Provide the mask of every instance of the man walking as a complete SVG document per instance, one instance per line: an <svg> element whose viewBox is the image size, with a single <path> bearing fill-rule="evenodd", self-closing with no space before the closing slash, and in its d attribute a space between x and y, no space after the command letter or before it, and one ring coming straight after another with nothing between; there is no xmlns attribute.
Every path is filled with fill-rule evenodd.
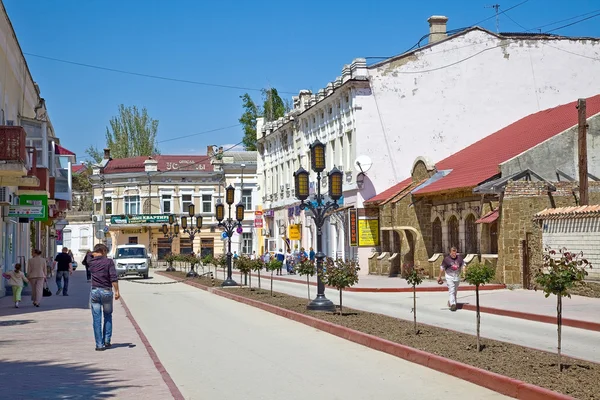
<svg viewBox="0 0 600 400"><path fill-rule="evenodd" d="M449 255L445 257L441 265L438 280L438 284L443 284L442 276L445 272L445 277L449 292L449 298L448 305L451 311L456 311L457 307L456 295L459 286L462 269L465 264L463 258L457 254L457 247L452 247Z"/></svg>
<svg viewBox="0 0 600 400"><path fill-rule="evenodd" d="M56 270L56 282L58 289L56 295L64 294L62 296L68 296L69 277L72 273L72 264L73 260L68 254L68 248L62 247L62 252L58 254L55 258L54 262L54 266ZM63 284L63 279L64 281L64 287Z"/></svg>
<svg viewBox="0 0 600 400"><path fill-rule="evenodd" d="M103 351L111 347L112 329L113 293L115 301L120 298L118 282L118 278L113 260L107 258L108 248L102 244L97 244L92 253L86 256L86 261L90 270L92 279L90 301L93 320L93 327L96 346L95 351ZM104 324L102 324L102 317L104 317Z"/></svg>

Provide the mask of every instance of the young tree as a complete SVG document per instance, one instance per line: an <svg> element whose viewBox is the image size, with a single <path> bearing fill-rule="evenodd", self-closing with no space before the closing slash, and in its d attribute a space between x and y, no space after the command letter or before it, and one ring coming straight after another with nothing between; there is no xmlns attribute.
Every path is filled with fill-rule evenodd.
<svg viewBox="0 0 600 400"><path fill-rule="evenodd" d="M175 267L174 269L173 264L176 261L177 257L175 254L171 253L170 253L166 255L164 259L168 266L169 267L165 270L168 271L175 271Z"/></svg>
<svg viewBox="0 0 600 400"><path fill-rule="evenodd" d="M208 254L202 258L202 264L208 266L209 270L210 273L211 271L211 265L214 264L214 259L212 255L213 254ZM215 276L216 274L216 266L215 268Z"/></svg>
<svg viewBox="0 0 600 400"><path fill-rule="evenodd" d="M259 109L248 93L246 93L239 97L242 99L244 112L238 121L242 124L244 133L243 142L245 150L250 151L256 151L257 147L256 146L257 141L256 122L257 118L261 116Z"/></svg>
<svg viewBox="0 0 600 400"><path fill-rule="evenodd" d="M252 266L252 260L248 257L244 255L241 255L236 261L236 267L242 274L246 275L250 273ZM249 287L251 288L251 277L250 275Z"/></svg>
<svg viewBox="0 0 600 400"><path fill-rule="evenodd" d="M316 268L314 264L307 258L303 258L300 263L295 266L295 270L298 274L302 276L306 276L307 284L308 298L309 302L311 300L310 293L310 277L314 276L316 272Z"/></svg>
<svg viewBox="0 0 600 400"><path fill-rule="evenodd" d="M271 283L270 288L271 296L273 296L273 272L283 267L283 262L280 261L276 259L271 259L271 261L267 264L266 265L267 270L270 271L271 275Z"/></svg>
<svg viewBox="0 0 600 400"><path fill-rule="evenodd" d="M273 88L268 89L263 89L262 92L264 100L263 105L263 116L266 122L274 121L283 116L287 110L286 105L282 99L278 94L277 89Z"/></svg>
<svg viewBox="0 0 600 400"><path fill-rule="evenodd" d="M343 289L354 285L359 281L358 272L360 269L356 261L345 261L341 259L337 259L335 262L329 257L326 262L326 269L323 270L322 274L319 278L327 285L334 287L339 290L340 302L340 315L343 315L342 294Z"/></svg>
<svg viewBox="0 0 600 400"><path fill-rule="evenodd" d="M250 260L252 261L251 266L251 270L256 272L258 276L258 289L261 289L261 274L260 276L261 271L264 266L264 265L261 259L258 258L254 260Z"/></svg>
<svg viewBox="0 0 600 400"><path fill-rule="evenodd" d="M583 252L577 253L569 252L566 248L562 248L557 251L550 248L546 248L543 258L543 268L536 272L534 277L535 283L534 289L537 290L539 286L543 291L547 299L552 294L557 295L557 323L558 345L558 363L559 371L562 371L561 354L562 314L562 297L572 297L569 291L575 284L584 280L588 273L585 269L592 266L583 256Z"/></svg>
<svg viewBox="0 0 600 400"><path fill-rule="evenodd" d="M423 280L422 276L423 270L413 267L407 275L405 279L406 279L407 283L411 285L413 289L413 309L412 309L414 321L414 329L415 335L418 334L417 325L417 321L416 298L416 286L420 285Z"/></svg>
<svg viewBox="0 0 600 400"><path fill-rule="evenodd" d="M465 273L465 280L470 284L475 286L476 296L476 314L477 336L477 351L481 351L480 340L480 309L479 290L480 286L491 282L495 275L495 271L490 264L486 264L475 263L468 266Z"/></svg>

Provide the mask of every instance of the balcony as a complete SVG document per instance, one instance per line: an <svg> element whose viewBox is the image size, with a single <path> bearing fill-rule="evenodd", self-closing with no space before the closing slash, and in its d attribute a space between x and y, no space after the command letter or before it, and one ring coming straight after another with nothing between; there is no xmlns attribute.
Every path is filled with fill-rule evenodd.
<svg viewBox="0 0 600 400"><path fill-rule="evenodd" d="M12 177L19 178L27 175L27 168L26 133L22 126L0 126L0 177Z"/></svg>

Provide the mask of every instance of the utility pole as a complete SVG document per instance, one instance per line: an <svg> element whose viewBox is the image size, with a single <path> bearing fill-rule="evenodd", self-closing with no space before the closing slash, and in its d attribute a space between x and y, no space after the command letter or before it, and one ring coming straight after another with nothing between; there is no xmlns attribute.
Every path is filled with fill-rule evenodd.
<svg viewBox="0 0 600 400"><path fill-rule="evenodd" d="M586 99L578 99L577 107L578 111L578 159L579 181L579 190L580 196L579 205L589 205L588 194L588 172L587 149L587 127L586 104Z"/></svg>
<svg viewBox="0 0 600 400"><path fill-rule="evenodd" d="M493 5L487 6L484 8L491 8L495 9L496 17L496 32L499 33L499 10L500 6L499 4L495 4Z"/></svg>

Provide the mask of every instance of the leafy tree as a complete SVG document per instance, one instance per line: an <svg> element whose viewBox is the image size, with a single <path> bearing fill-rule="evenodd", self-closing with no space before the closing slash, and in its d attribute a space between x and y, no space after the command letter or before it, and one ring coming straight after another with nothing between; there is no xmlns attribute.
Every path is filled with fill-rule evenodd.
<svg viewBox="0 0 600 400"><path fill-rule="evenodd" d="M271 275L271 283L270 288L271 296L273 296L273 272L283 267L283 262L276 259L271 259L269 263L265 264L268 271L270 271Z"/></svg>
<svg viewBox="0 0 600 400"><path fill-rule="evenodd" d="M340 302L340 315L343 315L342 294L343 289L354 285L359 281L358 272L360 269L356 261L345 261L341 259L334 260L328 257L326 263L327 267L322 272L321 276L319 278L327 285L334 287L339 290Z"/></svg>
<svg viewBox="0 0 600 400"><path fill-rule="evenodd" d="M261 274L260 276L261 271L264 266L263 261L258 258L254 260L251 260L251 270L256 272L258 276L258 288L261 289Z"/></svg>
<svg viewBox="0 0 600 400"><path fill-rule="evenodd" d="M491 282L495 275L495 270L490 264L483 264L475 263L468 266L465 273L465 280L470 284L475 286L476 296L476 313L477 335L477 351L481 351L480 340L480 310L479 289L481 285Z"/></svg>
<svg viewBox="0 0 600 400"><path fill-rule="evenodd" d="M314 276L316 272L316 267L309 259L304 257L295 267L295 271L302 276L306 276L307 284L308 298L309 302L311 298L310 295L310 277Z"/></svg>
<svg viewBox="0 0 600 400"><path fill-rule="evenodd" d="M547 299L552 294L557 295L557 323L558 345L558 361L559 371L562 371L561 354L562 314L562 298L567 297L571 298L570 290L575 284L583 281L588 274L585 268L593 268L587 259L583 258L583 252L578 253L570 252L565 248L562 248L557 251L547 247L543 257L543 268L536 272L534 277L535 283L534 289L537 291L538 287L542 289Z"/></svg>
<svg viewBox="0 0 600 400"><path fill-rule="evenodd" d="M405 279L406 279L407 283L411 285L413 289L413 309L412 309L414 321L414 329L415 335L418 334L417 325L417 320L416 297L416 286L420 285L423 281L422 275L424 271L415 267L413 267L407 275Z"/></svg>
<svg viewBox="0 0 600 400"><path fill-rule="evenodd" d="M236 261L236 267L242 274L247 275L249 274L252 269L252 260L248 257L244 255L241 255ZM251 277L250 275L249 287L251 288Z"/></svg>
<svg viewBox="0 0 600 400"><path fill-rule="evenodd" d="M226 279L226 275L227 271L226 272L227 264L227 255L224 253L214 258L215 266L215 275L216 273L216 267L218 266L222 268L223 269L224 279Z"/></svg>
<svg viewBox="0 0 600 400"><path fill-rule="evenodd" d="M80 172L73 174L72 179L72 185L74 196L73 207L79 211L93 211L92 192L92 186L89 177L92 174L89 165L86 169Z"/></svg>
<svg viewBox="0 0 600 400"><path fill-rule="evenodd" d="M263 116L266 122L274 121L283 116L288 110L285 103L278 94L277 89L273 88L263 89L262 92L264 100L263 105Z"/></svg>
<svg viewBox="0 0 600 400"><path fill-rule="evenodd" d="M242 99L244 112L239 120L243 127L244 132L243 143L246 151L256 151L257 149L256 145L257 141L256 122L257 118L261 115L258 107L247 92L245 94L239 97Z"/></svg>
<svg viewBox="0 0 600 400"><path fill-rule="evenodd" d="M208 266L209 270L210 273L211 271L210 265L214 264L214 258L212 254L208 254L202 258L202 264ZM215 276L216 274L216 267L215 269Z"/></svg>
<svg viewBox="0 0 600 400"><path fill-rule="evenodd" d="M167 271L174 271L175 269L173 267L174 262L177 260L177 255L172 253L170 253L166 255L164 259L168 266Z"/></svg>

